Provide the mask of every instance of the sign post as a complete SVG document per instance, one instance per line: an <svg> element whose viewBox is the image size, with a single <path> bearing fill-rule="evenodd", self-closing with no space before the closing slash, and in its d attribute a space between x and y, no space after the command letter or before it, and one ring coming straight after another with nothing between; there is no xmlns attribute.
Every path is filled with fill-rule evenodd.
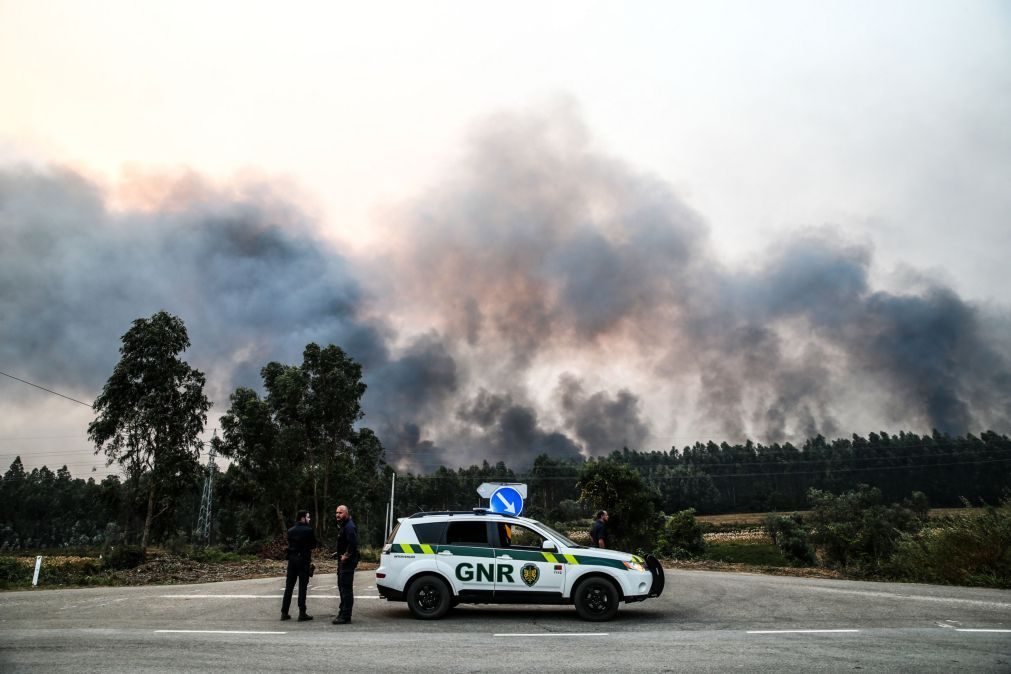
<svg viewBox="0 0 1011 674"><path fill-rule="evenodd" d="M39 578L42 560L42 556L37 556L32 584L33 586L37 586Z"/></svg>

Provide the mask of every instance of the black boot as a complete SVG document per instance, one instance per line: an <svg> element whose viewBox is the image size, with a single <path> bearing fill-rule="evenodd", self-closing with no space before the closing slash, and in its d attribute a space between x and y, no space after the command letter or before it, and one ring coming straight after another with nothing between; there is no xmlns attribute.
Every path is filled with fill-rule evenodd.
<svg viewBox="0 0 1011 674"><path fill-rule="evenodd" d="M335 625L348 624L352 623L350 617L347 617L338 615L331 623Z"/></svg>
<svg viewBox="0 0 1011 674"><path fill-rule="evenodd" d="M292 619L291 618L290 614L286 613L282 613L281 616L281 621L284 621Z"/></svg>
<svg viewBox="0 0 1011 674"><path fill-rule="evenodd" d="M313 620L313 616L309 615L306 613L301 613L298 617L297 621L300 622L309 621Z"/></svg>

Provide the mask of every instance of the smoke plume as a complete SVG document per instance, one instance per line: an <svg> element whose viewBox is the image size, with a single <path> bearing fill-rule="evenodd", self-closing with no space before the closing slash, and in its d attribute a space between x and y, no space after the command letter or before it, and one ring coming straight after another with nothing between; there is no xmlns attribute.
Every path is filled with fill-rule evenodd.
<svg viewBox="0 0 1011 674"><path fill-rule="evenodd" d="M472 134L462 163L383 223L386 245L368 257L343 256L323 233L327 224L313 219L282 189L258 182L221 187L193 175L152 180L158 198L133 207L117 193L67 169L11 167L0 172L0 358L5 371L93 400L118 358L119 339L134 319L165 309L185 320L193 345L186 359L208 375L215 416L224 412L233 387L259 385L259 369L270 360L295 363L307 342L337 343L363 364L367 384L365 424L376 429L394 463L417 469L487 460L521 466L543 452L556 456L601 455L627 447L666 450L682 438L778 441L870 429L1011 430L1011 372L1007 316L969 303L943 284L924 280L900 294L871 287L872 249L850 243L833 230L813 228L773 244L745 268L728 268L713 250L706 223L666 183L596 149L588 131L571 113L500 115L487 120Z"/></svg>

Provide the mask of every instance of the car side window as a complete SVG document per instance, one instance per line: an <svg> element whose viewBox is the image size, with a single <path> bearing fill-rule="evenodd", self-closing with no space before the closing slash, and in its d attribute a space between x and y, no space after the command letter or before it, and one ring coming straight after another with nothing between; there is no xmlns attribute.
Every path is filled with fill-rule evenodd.
<svg viewBox="0 0 1011 674"><path fill-rule="evenodd" d="M454 521L449 523L446 534L446 543L450 545L456 544L483 547L489 547L487 528L485 521Z"/></svg>
<svg viewBox="0 0 1011 674"><path fill-rule="evenodd" d="M502 522L497 524L500 544L502 547L525 548L540 550L545 537L523 525Z"/></svg>
<svg viewBox="0 0 1011 674"><path fill-rule="evenodd" d="M441 543L443 535L446 529L447 522L430 522L428 523L421 523L415 524L413 528L419 543L424 544L436 545Z"/></svg>

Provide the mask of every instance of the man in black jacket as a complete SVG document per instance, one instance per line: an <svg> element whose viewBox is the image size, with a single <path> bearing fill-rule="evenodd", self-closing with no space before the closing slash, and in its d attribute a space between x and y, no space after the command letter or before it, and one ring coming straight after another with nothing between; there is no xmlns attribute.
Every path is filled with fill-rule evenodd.
<svg viewBox="0 0 1011 674"><path fill-rule="evenodd" d="M298 604L299 612L298 621L304 621L313 620L312 616L307 614L306 598L311 562L311 552L317 545L316 537L310 523L309 511L301 510L297 513L297 523L287 531L287 539L288 543L287 556L288 563L285 590L282 601L281 621L290 619L289 610L295 581L298 580Z"/></svg>
<svg viewBox="0 0 1011 674"><path fill-rule="evenodd" d="M337 548L338 568L337 577L340 602L338 613L332 624L346 624L351 623L352 608L354 602L353 575L359 559L359 542L357 528L351 517L347 505L339 505L336 509L335 516L339 529L337 541Z"/></svg>
<svg viewBox="0 0 1011 674"><path fill-rule="evenodd" d="M607 534L606 529L606 524L609 518L607 511L601 510L596 513L594 522L590 532L590 536L593 547L606 548L610 538Z"/></svg>

